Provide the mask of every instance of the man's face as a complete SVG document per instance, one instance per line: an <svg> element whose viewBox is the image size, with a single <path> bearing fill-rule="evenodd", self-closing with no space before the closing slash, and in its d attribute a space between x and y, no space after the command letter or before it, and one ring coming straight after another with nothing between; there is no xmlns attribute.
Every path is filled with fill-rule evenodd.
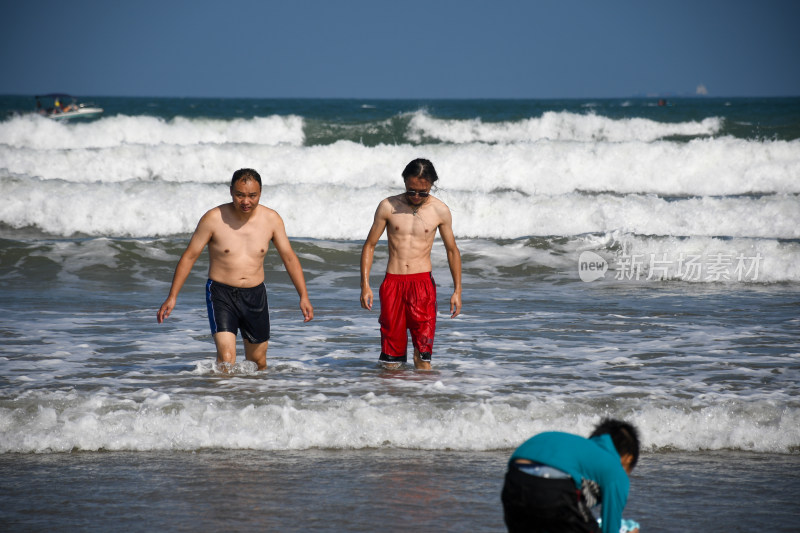
<svg viewBox="0 0 800 533"><path fill-rule="evenodd" d="M255 179L243 179L236 182L231 188L231 194L234 206L236 210L242 213L249 213L253 212L259 203L261 192L261 188Z"/></svg>
<svg viewBox="0 0 800 533"><path fill-rule="evenodd" d="M428 200L427 196L430 192L432 185L427 179L420 177L413 177L405 179L406 195L406 199L408 203L414 206L420 206ZM424 197L418 194L410 194L413 193L425 193Z"/></svg>

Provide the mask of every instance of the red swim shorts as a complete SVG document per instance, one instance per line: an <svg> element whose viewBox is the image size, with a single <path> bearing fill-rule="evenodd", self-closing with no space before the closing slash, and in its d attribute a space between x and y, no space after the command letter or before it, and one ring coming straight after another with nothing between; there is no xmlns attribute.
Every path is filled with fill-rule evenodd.
<svg viewBox="0 0 800 533"><path fill-rule="evenodd" d="M419 351L422 360L430 361L434 340L437 310L436 287L431 272L424 272L410 275L386 274L379 291L381 310L379 321L381 334L381 361L406 362L407 358L406 352L408 339L407 330L411 332L413 346Z"/></svg>

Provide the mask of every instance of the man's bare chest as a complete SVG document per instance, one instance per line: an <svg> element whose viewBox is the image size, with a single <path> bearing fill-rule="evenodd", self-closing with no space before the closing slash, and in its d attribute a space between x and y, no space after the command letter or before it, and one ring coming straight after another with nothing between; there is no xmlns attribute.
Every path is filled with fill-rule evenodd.
<svg viewBox="0 0 800 533"><path fill-rule="evenodd" d="M397 213L390 216L387 222L387 236L403 239L408 238L426 240L433 240L437 227L430 213L424 212L419 212L415 213Z"/></svg>
<svg viewBox="0 0 800 533"><path fill-rule="evenodd" d="M248 257L257 257L266 255L269 246L269 242L266 231L262 229L244 229L232 230L228 229L215 232L209 243L209 251L213 254L218 254L222 256L237 257L245 256Z"/></svg>

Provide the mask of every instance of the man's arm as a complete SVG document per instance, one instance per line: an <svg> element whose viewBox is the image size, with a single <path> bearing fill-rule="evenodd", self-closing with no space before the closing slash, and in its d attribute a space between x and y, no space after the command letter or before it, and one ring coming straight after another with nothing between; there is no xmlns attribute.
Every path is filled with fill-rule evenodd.
<svg viewBox="0 0 800 533"><path fill-rule="evenodd" d="M439 227L439 231L446 250L448 262L454 285L454 290L450 300L450 305L451 319L459 315L462 307L461 300L462 287L461 280L462 269L460 252L456 243L452 227L452 217L449 210L445 205L446 213L443 213L443 221Z"/></svg>
<svg viewBox="0 0 800 533"><path fill-rule="evenodd" d="M279 215L275 213L274 229L272 239L276 249L279 254L289 276L295 287L300 298L300 302L299 306L304 317L304 323L312 320L314 316L314 311L309 299L306 286L302 267L296 254L293 250L290 242L286 233L284 223Z"/></svg>
<svg viewBox="0 0 800 533"><path fill-rule="evenodd" d="M602 529L603 533L615 533L619 532L622 518L622 514L627 502L630 486L630 481L628 475L620 468L613 468L607 475L605 480L598 480L600 487L602 502Z"/></svg>
<svg viewBox="0 0 800 533"><path fill-rule="evenodd" d="M360 300L362 308L371 310L374 296L369 284L371 267L373 262L375 248L381 236L386 228L388 219L387 208L390 212L390 207L388 201L384 200L379 205L376 211L373 224L364 243L362 250L360 266L361 278L361 295Z"/></svg>
<svg viewBox="0 0 800 533"><path fill-rule="evenodd" d="M205 247L211 239L212 233L210 219L212 215L210 211L201 218L193 235L186 249L182 255L176 267L168 297L161 306L157 314L157 322L162 323L171 313L176 304L178 294L189 275L193 266Z"/></svg>

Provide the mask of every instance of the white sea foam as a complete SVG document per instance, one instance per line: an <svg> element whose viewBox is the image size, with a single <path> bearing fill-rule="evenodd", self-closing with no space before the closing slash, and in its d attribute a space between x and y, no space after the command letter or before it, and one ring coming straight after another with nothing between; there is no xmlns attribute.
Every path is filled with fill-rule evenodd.
<svg viewBox="0 0 800 533"><path fill-rule="evenodd" d="M532 434L550 429L587 434L603 411L593 411L566 401L533 399L517 407L504 402L470 401L438 407L434 405L409 405L400 399L369 393L360 397L335 398L322 395L303 401L285 398L269 403L233 403L217 396L194 398L145 389L122 401L101 391L89 397L75 393L52 393L49 399L31 396L18 400L21 405L35 400L36 409L0 407L0 453L65 452L76 450L195 450L205 448L277 450L299 450L311 448L353 449L386 447L415 449L490 450L513 448ZM726 404L705 406L641 404L625 417L640 427L646 449L710 450L733 449L787 454L800 443L800 409L778 408L768 402L730 402Z"/></svg>
<svg viewBox="0 0 800 533"><path fill-rule="evenodd" d="M133 145L155 146L163 144L183 146L225 144L248 144L271 145L285 144L302 145L304 141L303 118L296 116L275 116L228 120L212 119L189 119L182 117L166 120L157 117L120 115L103 118L91 123L80 123L74 124L54 121L35 115L20 115L0 123L0 145L38 150L93 149Z"/></svg>
<svg viewBox="0 0 800 533"><path fill-rule="evenodd" d="M628 193L650 193L675 196L692 195L733 195L757 193L800 193L800 184L795 177L800 173L800 141L775 141L761 142L722 138L679 143L666 142L586 143L543 141L532 144L496 145L400 145L369 147L347 141L325 146L268 145L239 143L178 145L174 143L118 145L111 147L90 149L79 147L51 150L21 148L0 144L0 171L3 176L36 177L74 182L118 182L130 180L225 183L235 169L248 166L258 169L267 184L315 184L346 185L351 188L379 184L396 188L400 185L400 171L411 158L424 155L434 161L441 179L439 185L449 190L472 190L486 193L497 190L511 190L526 194L561 194L577 191Z"/></svg>
<svg viewBox="0 0 800 533"><path fill-rule="evenodd" d="M76 148L108 148L121 145L140 144L151 146L162 144L175 144L185 146L196 144L246 143L272 145L283 144L302 145L305 139L303 118L295 115L228 119L214 119L177 117L169 120L151 116L107 116L91 123L76 123L56 122L33 114L16 116L0 123L0 145L45 150ZM720 133L723 123L721 118L707 118L701 121L671 123L639 118L614 119L597 115L549 111L539 117L497 122L485 122L480 119L444 119L433 117L423 110L406 115L409 119L406 139L417 144L429 140L457 144L490 143L510 144L535 142L541 140L591 142L648 142L671 137L709 137ZM331 123L332 128L350 127L339 123Z"/></svg>
<svg viewBox="0 0 800 533"><path fill-rule="evenodd" d="M379 200L402 190L400 171L410 159L421 156L433 159L441 179L435 194L451 207L457 237L514 239L529 236L573 236L610 233L695 239L700 238L765 239L773 244L758 244L774 257L791 257L797 251L777 241L800 239L800 141L764 141L708 137L685 142L658 140L671 135L712 135L719 126L713 119L702 123L664 124L641 119L616 120L590 115L554 113L520 122L447 121L414 112L409 128L446 143L366 146L345 140L326 145L303 146L303 119L295 116L227 120L174 119L116 116L85 124L60 124L37 117L15 117L0 124L0 223L15 228L34 227L58 236L148 237L190 233L204 211L229 200L227 182L234 169L249 166L259 170L264 180L262 202L281 213L292 238L363 240ZM797 279L791 268L769 279Z"/></svg>
<svg viewBox="0 0 800 533"><path fill-rule="evenodd" d="M572 235L618 231L647 235L745 237L795 239L800 237L800 196L795 194L748 197L666 199L653 195L579 194L525 196L515 192L483 193L479 191L442 190L437 195L448 204L453 214L457 237L514 238L529 236ZM0 189L6 200L0 205L0 221L12 227L33 226L53 234L68 236L78 233L95 235L147 237L191 232L202 214L212 207L230 200L226 184L215 184L130 181L122 183L70 183L58 180L0 179ZM342 184L283 184L264 186L262 202L282 214L291 237L361 239L371 224L375 208L381 199L397 192L397 187L349 187Z"/></svg>
<svg viewBox="0 0 800 533"><path fill-rule="evenodd" d="M649 141L676 136L709 136L717 134L722 129L722 120L718 118L707 118L699 122L667 123L640 118L614 119L593 114L547 111L540 117L501 122L485 122L478 118L469 120L451 120L432 117L424 111L418 111L411 117L409 137L418 143L428 139L460 144L477 142L486 143L506 143L529 142L545 139L564 141L605 141L610 142L633 141Z"/></svg>

